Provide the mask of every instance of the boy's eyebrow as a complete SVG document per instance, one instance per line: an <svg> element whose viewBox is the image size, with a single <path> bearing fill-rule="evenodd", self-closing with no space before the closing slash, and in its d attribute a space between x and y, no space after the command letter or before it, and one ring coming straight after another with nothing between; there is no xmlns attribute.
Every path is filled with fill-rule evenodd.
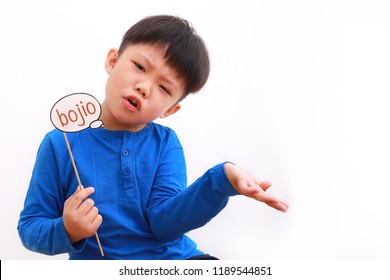
<svg viewBox="0 0 390 280"><path fill-rule="evenodd" d="M162 80L174 88L175 91L178 91L178 86L176 82L172 79L164 75L165 76L161 76L161 80ZM147 65L147 67L152 68L154 66L151 60L147 55L143 53L139 53L139 54L144 60Z"/></svg>
<svg viewBox="0 0 390 280"><path fill-rule="evenodd" d="M147 67L151 68L152 67L152 63L148 56L142 53L139 53L139 54L144 60L147 65Z"/></svg>

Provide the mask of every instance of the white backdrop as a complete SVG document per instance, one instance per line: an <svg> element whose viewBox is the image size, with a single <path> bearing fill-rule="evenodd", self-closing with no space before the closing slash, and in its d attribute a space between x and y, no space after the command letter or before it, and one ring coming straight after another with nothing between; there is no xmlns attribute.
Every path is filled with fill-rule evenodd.
<svg viewBox="0 0 390 280"><path fill-rule="evenodd" d="M390 10L384 1L302 1L247 1L149 1L101 0L0 1L0 114L1 120L0 259L66 259L66 255L48 257L30 252L21 245L16 228L39 144L45 133L52 129L49 117L50 108L59 98L73 92L88 92L103 101L106 75L102 64L110 47L118 47L122 36L129 26L145 16L159 14L174 14L188 19L207 43L212 61L212 71L208 84L200 93L185 100L181 112L160 122L175 129L185 149L190 183L210 167L224 160L230 160L246 168L258 178L273 181L271 192L290 203L290 211L284 215L243 197L233 197L222 213L205 226L190 233L204 251L224 259L386 259L390 257L389 197L390 143L389 121L390 65Z"/></svg>

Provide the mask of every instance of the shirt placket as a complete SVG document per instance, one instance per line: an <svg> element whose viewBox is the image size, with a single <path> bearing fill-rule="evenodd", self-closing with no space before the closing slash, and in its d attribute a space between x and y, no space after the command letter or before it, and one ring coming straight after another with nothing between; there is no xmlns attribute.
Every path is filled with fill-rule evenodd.
<svg viewBox="0 0 390 280"><path fill-rule="evenodd" d="M135 198L136 192L136 188L135 184L134 177L133 155L132 144L134 140L134 136L130 134L125 133L122 147L121 152L121 160L123 188L125 199L131 200Z"/></svg>

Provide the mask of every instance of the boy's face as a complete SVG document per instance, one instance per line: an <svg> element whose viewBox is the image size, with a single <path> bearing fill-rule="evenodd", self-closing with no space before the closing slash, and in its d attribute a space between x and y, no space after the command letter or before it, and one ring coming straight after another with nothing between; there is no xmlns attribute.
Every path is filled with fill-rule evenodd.
<svg viewBox="0 0 390 280"><path fill-rule="evenodd" d="M107 129L116 130L121 130L138 131L145 127L148 123L160 117L166 117L178 111L181 107L177 103L184 93L184 82L177 75L176 71L168 66L163 56L163 50L144 44L138 44L134 45L129 45L119 56L117 50L111 49L106 57L105 68L109 76L106 85L106 98L102 105L102 119Z"/></svg>

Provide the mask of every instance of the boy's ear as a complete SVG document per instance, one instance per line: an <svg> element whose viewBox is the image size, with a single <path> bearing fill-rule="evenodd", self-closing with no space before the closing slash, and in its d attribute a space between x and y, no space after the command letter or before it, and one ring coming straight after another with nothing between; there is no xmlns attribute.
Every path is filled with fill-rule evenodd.
<svg viewBox="0 0 390 280"><path fill-rule="evenodd" d="M159 117L161 118L165 118L171 115L172 115L178 111L181 107L181 105L179 104L175 104L166 111Z"/></svg>
<svg viewBox="0 0 390 280"><path fill-rule="evenodd" d="M105 69L108 74L110 74L116 63L118 59L119 54L117 49L110 49L107 55L105 63Z"/></svg>

